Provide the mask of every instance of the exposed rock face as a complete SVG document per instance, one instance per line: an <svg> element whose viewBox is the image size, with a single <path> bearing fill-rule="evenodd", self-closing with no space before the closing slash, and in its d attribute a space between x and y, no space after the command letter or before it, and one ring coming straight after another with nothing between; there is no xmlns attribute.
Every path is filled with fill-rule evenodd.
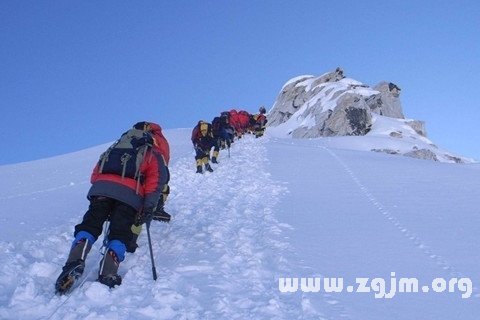
<svg viewBox="0 0 480 320"><path fill-rule="evenodd" d="M424 137L426 137L427 136L425 126L425 122L416 120L406 122L407 126L408 124L413 130L414 128L415 132Z"/></svg>
<svg viewBox="0 0 480 320"><path fill-rule="evenodd" d="M353 94L345 94L339 99L337 107L333 111L330 116L326 119L322 133L325 136L365 135L370 130L371 124L371 117L364 99L361 98L361 96Z"/></svg>
<svg viewBox="0 0 480 320"><path fill-rule="evenodd" d="M366 99L366 101L370 108L372 112L388 117L404 119L401 103L399 98L401 89L393 83L382 82L373 88L380 92Z"/></svg>
<svg viewBox="0 0 480 320"><path fill-rule="evenodd" d="M404 156L406 156L421 159L429 160L438 161L438 159L435 153L432 151L428 149L420 149L418 150L413 150L409 152L404 154Z"/></svg>
<svg viewBox="0 0 480 320"><path fill-rule="evenodd" d="M448 159L456 163L464 163L463 159L462 159L459 157L452 156L448 154L443 155Z"/></svg>
<svg viewBox="0 0 480 320"><path fill-rule="evenodd" d="M403 136L402 132L394 131L390 133L389 136L396 138L403 138Z"/></svg>
<svg viewBox="0 0 480 320"><path fill-rule="evenodd" d="M399 150L385 149L371 149L371 151L375 152L391 154L391 155L395 155L400 153L400 151Z"/></svg>

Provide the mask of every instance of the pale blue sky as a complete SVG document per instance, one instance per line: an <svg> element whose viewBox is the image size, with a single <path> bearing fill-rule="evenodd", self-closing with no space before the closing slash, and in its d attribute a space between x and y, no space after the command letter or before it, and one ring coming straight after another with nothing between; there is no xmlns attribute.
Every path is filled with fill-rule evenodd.
<svg viewBox="0 0 480 320"><path fill-rule="evenodd" d="M479 1L357 1L283 1L279 0L255 1L84 1L39 1L1 0L0 6L0 97L2 150L0 164L14 163L67 153L114 140L119 134L138 120L156 121L166 128L192 127L200 119L210 120L224 109L241 108L254 113L262 103L270 108L284 83L295 76L306 74L319 75L341 66L347 76L373 86L383 80L393 82L402 88L402 104L407 117L426 121L429 138L439 146L462 155L480 159L479 106L477 95L480 78L480 7Z"/></svg>

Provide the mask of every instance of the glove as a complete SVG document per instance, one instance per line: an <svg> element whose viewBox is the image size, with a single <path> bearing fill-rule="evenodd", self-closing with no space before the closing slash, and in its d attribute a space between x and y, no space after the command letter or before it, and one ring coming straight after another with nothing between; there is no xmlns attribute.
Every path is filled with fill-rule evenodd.
<svg viewBox="0 0 480 320"><path fill-rule="evenodd" d="M137 219L137 223L136 221L135 225L141 225L147 223L147 224L151 222L153 217L153 215L152 210L146 210L138 214Z"/></svg>

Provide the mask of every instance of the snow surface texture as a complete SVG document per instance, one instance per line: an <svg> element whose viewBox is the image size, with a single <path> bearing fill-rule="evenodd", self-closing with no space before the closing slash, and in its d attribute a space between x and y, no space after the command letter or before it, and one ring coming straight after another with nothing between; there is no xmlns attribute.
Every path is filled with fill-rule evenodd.
<svg viewBox="0 0 480 320"><path fill-rule="evenodd" d="M152 223L153 248L159 279L153 281L145 231L141 236L136 254L128 254L119 271L124 280L121 286L111 290L95 281L99 262L101 241L97 242L89 255L81 285L68 296L54 296L54 283L66 258L72 238L73 226L80 221L89 204L85 198L91 169L106 145L59 157L0 167L1 232L0 237L0 319L369 319L477 319L480 309L478 266L480 262L477 237L479 224L480 164L454 165L375 153L339 149L346 140L330 139L304 140L281 139L269 136L259 139L246 137L233 144L230 159L223 150L213 173L195 174L194 154L189 139L190 129L178 129L165 131L172 148L171 174L171 195L165 208L174 216L170 224ZM281 293L278 279L285 277L344 277L350 283L357 277L382 277L389 281L392 271L399 277L416 277L423 283L429 283L435 278L470 277L474 286L471 298L461 299L461 292L399 293L391 299L375 299L373 293L302 293Z"/></svg>
<svg viewBox="0 0 480 320"><path fill-rule="evenodd" d="M366 136L371 139L342 140L353 142L348 144L349 149L358 149L406 156L443 162L451 162L472 163L473 159L458 156L440 148L426 137L425 124L421 121L405 119L399 97L400 89L392 83L382 82L373 88L358 81L350 78L345 78L341 69L316 77L309 75L296 77L288 81L282 88L273 107L268 114L270 133L278 137L309 138L343 136Z"/></svg>

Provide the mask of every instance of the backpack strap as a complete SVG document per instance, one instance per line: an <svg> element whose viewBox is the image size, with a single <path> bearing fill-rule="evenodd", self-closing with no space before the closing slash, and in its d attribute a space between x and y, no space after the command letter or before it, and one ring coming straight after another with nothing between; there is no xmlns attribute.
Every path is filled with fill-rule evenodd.
<svg viewBox="0 0 480 320"><path fill-rule="evenodd" d="M100 157L100 160L99 173L102 173L105 164L108 160L109 155L112 149L118 144L120 140L118 140L110 146Z"/></svg>
<svg viewBox="0 0 480 320"><path fill-rule="evenodd" d="M126 153L121 156L122 171L122 180L125 176L126 168L128 160L131 158L131 155L127 153Z"/></svg>

